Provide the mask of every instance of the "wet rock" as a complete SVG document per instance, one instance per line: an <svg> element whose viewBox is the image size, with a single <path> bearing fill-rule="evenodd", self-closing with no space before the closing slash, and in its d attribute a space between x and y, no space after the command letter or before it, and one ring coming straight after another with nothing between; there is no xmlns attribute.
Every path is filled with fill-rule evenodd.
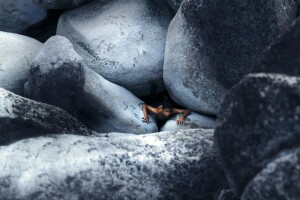
<svg viewBox="0 0 300 200"><path fill-rule="evenodd" d="M46 18L47 14L47 10L44 9L33 4L29 1L11 0L0 0L0 30L8 32L19 33L29 27L40 22Z"/></svg>
<svg viewBox="0 0 300 200"><path fill-rule="evenodd" d="M230 184L237 194L241 195L245 187L251 179L269 163L277 154L286 149L289 149L299 145L300 141L299 133L300 129L300 109L299 105L300 99L300 78L273 74L254 74L248 76L233 88L226 97L222 105L218 118L218 125L215 131L215 138L222 163Z"/></svg>
<svg viewBox="0 0 300 200"><path fill-rule="evenodd" d="M299 171L300 165L300 153L299 149L294 152L289 153L285 152L286 155L275 160L269 164L248 184L242 197L242 200L264 200L277 199L286 200L295 199L295 200L300 198L300 185L299 181L300 175Z"/></svg>
<svg viewBox="0 0 300 200"><path fill-rule="evenodd" d="M39 6L43 7L47 9L69 9L85 4L90 2L94 0L32 0L33 3Z"/></svg>
<svg viewBox="0 0 300 200"><path fill-rule="evenodd" d="M169 23L172 17L172 13L167 2L158 0L130 0L104 1L98 0L82 7L66 12L62 15L58 23L57 34L67 37L73 44L76 51L82 56L89 67L101 75L106 79L114 83L124 87L138 96L143 96L160 92L165 89L163 79L163 61L166 35Z"/></svg>
<svg viewBox="0 0 300 200"><path fill-rule="evenodd" d="M276 73L280 73L293 76L300 76L300 67L299 69L300 61L299 59L300 55L299 47L300 45L300 19L297 19L293 24L291 28L275 40L268 48L265 52L262 60L258 66L256 67L254 71L259 72Z"/></svg>
<svg viewBox="0 0 300 200"><path fill-rule="evenodd" d="M41 200L48 199L108 199L112 200L123 199L130 199L141 200L150 199L154 200L162 199L183 200L190 199L203 200L214 199L213 196L218 193L224 185L225 180L222 170L219 165L213 143L213 130L203 130L199 129L141 135L122 134L112 133L100 138L93 138L81 136L59 135L22 140L9 146L0 148L0 168L0 199L37 199Z"/></svg>
<svg viewBox="0 0 300 200"><path fill-rule="evenodd" d="M206 0L202 1L192 0L182 2L179 10L169 26L167 38L164 65L164 80L167 88L173 100L177 103L192 110L202 113L212 114L216 114L219 108L221 102L226 92L230 88L250 72L260 59L263 51L283 30L287 29L295 18L297 5L291 0L252 1L234 0Z"/></svg>
<svg viewBox="0 0 300 200"><path fill-rule="evenodd" d="M42 44L36 40L28 37L12 33L9 33L0 31L0 87L1 87L17 94L23 95L24 85L28 78L29 74L30 65L34 57L42 46Z"/></svg>
<svg viewBox="0 0 300 200"><path fill-rule="evenodd" d="M192 113L185 118L184 124L178 125L176 121L182 114L178 114L166 122L162 127L160 131L173 131L183 129L190 129L201 128L210 129L215 128L216 124L215 120L214 118L192 112Z"/></svg>
<svg viewBox="0 0 300 200"><path fill-rule="evenodd" d="M5 145L10 143L21 139L39 136L49 134L67 134L93 135L94 132L90 130L70 115L62 110L56 107L27 99L12 93L4 89L0 88L0 131L1 135L0 140L0 145Z"/></svg>
<svg viewBox="0 0 300 200"><path fill-rule="evenodd" d="M55 105L69 112L97 132L117 132L134 133L138 134L145 133L157 132L157 127L152 116L149 124L143 122L142 101L136 97L130 92L124 88L108 81L92 70L86 67L82 57L77 54L69 40L61 36L56 36L49 39L45 44L42 49L36 57L31 67L31 71L30 78L26 85L27 94L31 98L50 104Z"/></svg>

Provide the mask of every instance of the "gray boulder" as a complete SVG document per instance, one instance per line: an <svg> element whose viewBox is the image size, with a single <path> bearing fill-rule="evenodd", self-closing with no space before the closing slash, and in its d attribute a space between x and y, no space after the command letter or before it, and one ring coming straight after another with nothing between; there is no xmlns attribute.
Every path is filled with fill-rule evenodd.
<svg viewBox="0 0 300 200"><path fill-rule="evenodd" d="M300 165L300 153L299 149L294 152L289 153L285 152L286 155L275 160L269 164L248 184L242 197L242 200L276 200L278 199L283 200L296 200L300 198L300 181L299 183L300 175L299 171Z"/></svg>
<svg viewBox="0 0 300 200"><path fill-rule="evenodd" d="M34 137L49 134L63 134L69 133L69 134L92 135L96 134L78 121L70 115L62 110L56 107L42 103L33 101L22 97L12 93L4 89L0 88L0 131L1 135L0 140L0 145L5 145L18 140L25 138Z"/></svg>
<svg viewBox="0 0 300 200"><path fill-rule="evenodd" d="M0 87L1 87L19 95L23 95L24 87L24 83L28 80L30 65L34 57L42 46L42 44L36 40L28 37L16 34L4 32L0 31Z"/></svg>
<svg viewBox="0 0 300 200"><path fill-rule="evenodd" d="M268 48L265 52L263 58L260 63L253 71L258 72L276 73L280 73L293 76L300 76L300 59L299 61L300 53L299 49L300 43L300 18L298 18L293 24L289 30L288 30L274 41Z"/></svg>
<svg viewBox="0 0 300 200"><path fill-rule="evenodd" d="M200 200L214 199L214 195L219 193L220 189L224 186L225 178L218 162L213 142L213 130L186 130L182 131L158 133L143 135L120 134L114 133L108 134L101 138L93 138L81 136L61 135L55 135L23 140L6 147L0 147L0 199L25 199L38 200L58 199L62 200L77 199L106 199L115 200L126 199L143 200L147 199L156 200L164 199L181 200L191 199Z"/></svg>
<svg viewBox="0 0 300 200"><path fill-rule="evenodd" d="M183 1L184 0L167 0L172 8L176 11L178 11L178 10L180 6Z"/></svg>
<svg viewBox="0 0 300 200"><path fill-rule="evenodd" d="M4 31L8 32L19 33L27 28L31 26L39 23L45 19L47 14L47 10L44 9L35 5L28 0L0 0L0 31Z"/></svg>
<svg viewBox="0 0 300 200"><path fill-rule="evenodd" d="M28 97L33 99L57 106L67 111L90 127L98 132L117 132L134 133L139 134L144 133L157 132L157 128L153 118L150 119L151 123L148 124L143 122L142 101L136 97L130 92L124 88L108 81L92 70L84 66L83 59L77 54L69 40L61 36L54 36L47 41L34 60L31 66L30 76L29 80L26 84L26 93Z"/></svg>
<svg viewBox="0 0 300 200"><path fill-rule="evenodd" d="M67 37L73 44L76 51L82 56L89 67L101 75L106 79L114 83L124 87L138 96L143 96L163 91L165 89L163 79L163 63L165 43L168 25L172 17L171 9L169 9L167 1L155 0L126 0L106 1L98 0L82 7L63 13L59 21L57 29L57 34Z"/></svg>
<svg viewBox="0 0 300 200"><path fill-rule="evenodd" d="M255 74L249 75L232 89L226 97L221 107L218 119L218 125L215 131L215 139L222 163L230 184L237 194L241 195L245 187L251 179L269 163L279 153L284 150L299 146L300 142L300 111L299 107L300 97L300 78L273 74Z"/></svg>
<svg viewBox="0 0 300 200"><path fill-rule="evenodd" d="M264 49L273 41L275 37L289 26L295 18L297 6L293 0L273 0L267 1L261 0L255 1L233 0L207 0L199 1L195 0L183 1L179 10L169 26L166 44L164 67L164 80L167 88L173 100L177 103L192 110L209 114L216 114L225 93L256 65L261 56Z"/></svg>
<svg viewBox="0 0 300 200"><path fill-rule="evenodd" d="M39 6L43 7L47 9L70 9L84 4L90 2L94 0L32 0L33 3Z"/></svg>
<svg viewBox="0 0 300 200"><path fill-rule="evenodd" d="M184 129L194 129L199 128L212 129L216 127L216 122L214 118L192 112L192 113L185 118L184 124L178 125L176 121L182 114L178 114L169 120L162 126L160 131L172 131Z"/></svg>

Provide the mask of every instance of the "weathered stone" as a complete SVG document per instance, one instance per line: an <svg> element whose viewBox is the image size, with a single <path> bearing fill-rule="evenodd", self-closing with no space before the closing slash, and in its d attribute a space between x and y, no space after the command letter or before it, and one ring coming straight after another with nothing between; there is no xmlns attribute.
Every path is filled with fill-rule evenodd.
<svg viewBox="0 0 300 200"><path fill-rule="evenodd" d="M172 131L184 129L194 129L203 128L210 129L215 128L216 124L216 122L214 118L192 112L192 113L185 118L184 124L177 124L177 122L176 120L183 114L179 114L175 116L169 120L162 126L160 131Z"/></svg>
<svg viewBox="0 0 300 200"><path fill-rule="evenodd" d="M299 171L300 165L300 153L299 149L296 151L291 153L285 152L286 156L281 157L275 160L269 164L248 184L242 197L242 200L280 200L296 200L300 198L300 181L299 183L300 175Z"/></svg>
<svg viewBox="0 0 300 200"><path fill-rule="evenodd" d="M0 140L0 145L8 144L15 141L25 138L34 137L49 134L63 134L67 133L71 134L90 135L96 134L78 121L70 115L62 110L56 107L42 103L33 101L14 94L4 89L0 88L0 131L1 135Z"/></svg>
<svg viewBox="0 0 300 200"><path fill-rule="evenodd" d="M240 199L236 197L233 191L234 190L228 189L223 189L221 192L220 196L219 196L218 200L238 200Z"/></svg>
<svg viewBox="0 0 300 200"><path fill-rule="evenodd" d="M4 31L8 32L19 33L29 27L40 22L46 18L47 14L47 10L46 10L31 3L30 1L26 0L25 1L21 0L0 0L0 31Z"/></svg>
<svg viewBox="0 0 300 200"><path fill-rule="evenodd" d="M226 92L230 88L250 72L260 59L263 51L283 30L287 29L295 18L297 6L293 0L271 0L267 1L263 0L254 1L234 0L187 0L182 3L179 10L169 26L166 44L164 67L164 80L167 88L173 100L177 103L192 110L202 113L216 114L219 108L221 102Z"/></svg>
<svg viewBox="0 0 300 200"><path fill-rule="evenodd" d="M72 42L76 51L82 56L89 67L101 75L106 79L127 89L139 96L143 96L163 91L165 89L163 79L163 60L164 56L165 40L169 23L172 17L172 13L167 2L159 0L127 0L105 1L99 0L64 13L61 17L58 24L57 34L65 36Z"/></svg>
<svg viewBox="0 0 300 200"><path fill-rule="evenodd" d="M47 9L68 9L76 7L90 2L94 0L32 0L33 3L38 5L39 6L43 7Z"/></svg>
<svg viewBox="0 0 300 200"><path fill-rule="evenodd" d="M143 122L142 101L136 97L130 92L124 88L108 81L92 70L84 66L83 59L74 50L71 43L64 37L60 36L56 36L49 39L45 44L42 49L34 60L32 65L30 78L26 86L27 93L30 98L54 105L68 111L91 128L99 132L117 132L134 133L138 134L145 133L157 132L157 127L153 118L150 116L151 122L148 124Z"/></svg>
<svg viewBox="0 0 300 200"><path fill-rule="evenodd" d="M183 1L184 0L167 0L173 9L176 11L178 10L180 6Z"/></svg>
<svg viewBox="0 0 300 200"><path fill-rule="evenodd" d="M24 87L24 83L28 80L30 65L34 57L42 46L42 44L34 39L24 36L12 33L9 33L0 31L0 87L1 87L19 95L23 95Z"/></svg>
<svg viewBox="0 0 300 200"><path fill-rule="evenodd" d="M231 90L226 97L222 105L218 118L218 125L215 132L215 138L222 163L230 184L237 194L241 195L245 187L251 179L271 161L277 154L283 150L292 148L300 144L300 137L299 133L300 129L300 78L273 74L254 74L248 76Z"/></svg>
<svg viewBox="0 0 300 200"><path fill-rule="evenodd" d="M274 41L268 48L265 52L262 60L258 66L253 70L256 72L279 73L294 76L300 76L300 59L299 61L300 53L299 49L300 45L300 19L298 19L293 23L292 27Z"/></svg>
<svg viewBox="0 0 300 200"><path fill-rule="evenodd" d="M92 138L80 136L62 135L55 135L23 140L6 147L0 147L0 199L37 199L41 200L56 199L64 200L75 199L108 199L113 200L126 199L143 200L147 199L158 200L162 199L183 200L191 199L200 200L216 199L212 197L217 195L225 184L225 178L219 164L213 142L213 130L203 130L199 129L141 135L122 134L112 133L100 138Z"/></svg>

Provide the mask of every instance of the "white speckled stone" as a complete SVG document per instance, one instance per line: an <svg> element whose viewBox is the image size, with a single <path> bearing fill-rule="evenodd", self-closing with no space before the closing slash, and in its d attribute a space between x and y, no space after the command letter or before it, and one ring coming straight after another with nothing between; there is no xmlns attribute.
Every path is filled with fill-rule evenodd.
<svg viewBox="0 0 300 200"><path fill-rule="evenodd" d="M58 199L62 200L79 199L88 199L92 200L101 199L117 200L121 199L136 200L143 200L147 199L156 200L162 199L183 200L190 199L205 200L212 199L224 186L225 178L218 162L213 142L213 130L194 130L157 133L144 135L136 135L116 133L107 134L105 137L93 138L81 136L61 135L55 135L23 140L6 147L0 147L0 199L39 200Z"/></svg>
<svg viewBox="0 0 300 200"><path fill-rule="evenodd" d="M42 43L34 39L24 36L12 33L9 33L0 31L0 87L4 88L19 95L23 95L24 85L28 78L29 74L30 65L34 57L42 46Z"/></svg>
<svg viewBox="0 0 300 200"><path fill-rule="evenodd" d="M216 127L216 122L214 118L203 115L193 112L185 118L184 124L178 125L176 121L182 114L178 114L169 120L162 126L160 131L172 131L184 129L188 129L203 128L212 129Z"/></svg>
<svg viewBox="0 0 300 200"><path fill-rule="evenodd" d="M159 0L122 0L106 1L98 0L82 7L63 13L59 21L57 29L57 34L67 37L73 44L75 49L85 60L89 67L101 75L108 80L124 87L138 96L142 96L160 92L165 89L163 79L163 64L166 34L169 23L172 18L172 13L167 2Z"/></svg>

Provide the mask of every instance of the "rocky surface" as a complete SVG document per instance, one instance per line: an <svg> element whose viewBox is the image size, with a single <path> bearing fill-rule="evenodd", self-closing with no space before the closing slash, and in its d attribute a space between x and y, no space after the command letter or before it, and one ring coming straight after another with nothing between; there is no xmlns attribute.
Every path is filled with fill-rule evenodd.
<svg viewBox="0 0 300 200"><path fill-rule="evenodd" d="M31 69L30 79L26 85L27 94L30 98L57 106L68 111L91 128L99 132L115 132L136 133L138 134L156 132L157 127L152 116L149 124L143 122L142 101L136 97L130 92L124 88L108 81L92 70L84 66L85 64L82 59L73 48L71 43L65 37L59 36L55 36L48 40L34 60Z"/></svg>
<svg viewBox="0 0 300 200"><path fill-rule="evenodd" d="M219 196L218 200L239 200L231 189L223 189L221 192L220 196Z"/></svg>
<svg viewBox="0 0 300 200"><path fill-rule="evenodd" d="M190 0L182 3L180 8L170 25L168 31L164 63L164 80L167 88L173 100L181 105L198 112L210 114L216 114L220 104L227 90L243 78L244 75L250 72L260 59L263 51L283 30L287 29L295 18L297 5L291 0L250 1L236 0L232 1L226 0L204 0L202 1Z"/></svg>
<svg viewBox="0 0 300 200"><path fill-rule="evenodd" d="M213 142L213 130L203 130L199 129L141 135L111 133L101 138L91 138L82 136L56 135L23 140L6 147L0 147L0 187L0 199L37 199L41 200L48 199L108 199L112 200L121 199L133 199L137 200L152 199L161 199L184 200L189 199L202 200L215 199L214 197L224 186L225 178L218 162Z"/></svg>
<svg viewBox="0 0 300 200"><path fill-rule="evenodd" d="M299 181L300 175L299 171L300 165L300 152L298 148L296 151L288 153L288 152L282 153L286 155L277 159L269 164L248 184L242 197L242 200L268 200L272 199L289 200L294 200L299 199L300 193L300 185Z"/></svg>
<svg viewBox="0 0 300 200"><path fill-rule="evenodd" d="M160 92L165 89L163 79L163 60L164 56L165 40L169 23L172 17L172 13L166 1L154 0L128 0L106 1L98 0L82 7L66 12L62 15L58 23L57 34L67 37L73 44L75 49L85 60L88 66L108 80L119 85L124 87L139 96L143 96Z"/></svg>
<svg viewBox="0 0 300 200"><path fill-rule="evenodd" d="M215 138L220 156L223 166L231 185L240 196L245 187L251 179L269 163L277 154L286 149L289 149L299 145L300 139L299 135L300 127L300 109L299 105L300 99L300 78L273 74L254 74L248 76L231 90L226 97L222 105L218 118L218 125L215 131Z"/></svg>
<svg viewBox="0 0 300 200"><path fill-rule="evenodd" d="M184 0L167 0L171 6L175 11L179 11L178 10L180 6L183 1Z"/></svg>
<svg viewBox="0 0 300 200"><path fill-rule="evenodd" d="M92 135L96 134L78 121L70 115L62 110L56 107L42 103L30 100L14 94L4 89L0 88L0 131L1 135L0 140L0 145L5 145L10 143L21 139L39 136L49 134L63 134L69 133L69 134Z"/></svg>
<svg viewBox="0 0 300 200"><path fill-rule="evenodd" d="M23 95L24 85L28 78L29 74L30 65L34 57L42 46L42 44L36 40L28 37L12 33L9 33L0 31L0 87L1 87L17 94Z"/></svg>
<svg viewBox="0 0 300 200"><path fill-rule="evenodd" d="M16 0L0 0L0 31L4 31L8 32L19 33L29 27L40 22L46 18L47 14L47 10L44 9L35 5L28 0L24 1Z"/></svg>
<svg viewBox="0 0 300 200"><path fill-rule="evenodd" d="M266 51L262 60L258 66L256 67L254 71L259 72L276 73L280 73L293 76L300 76L300 68L298 67L300 64L300 59L299 61L300 53L299 49L300 43L300 20L299 18L293 23L292 27L279 37L270 45Z"/></svg>
<svg viewBox="0 0 300 200"><path fill-rule="evenodd" d="M178 114L169 120L162 126L160 131L172 131L184 129L194 129L199 128L212 129L216 127L216 122L214 118L203 115L193 112L185 118L184 124L177 124L176 120L183 114Z"/></svg>
<svg viewBox="0 0 300 200"><path fill-rule="evenodd" d="M47 9L69 9L85 4L90 2L94 0L31 0L33 3L39 6L43 7Z"/></svg>

